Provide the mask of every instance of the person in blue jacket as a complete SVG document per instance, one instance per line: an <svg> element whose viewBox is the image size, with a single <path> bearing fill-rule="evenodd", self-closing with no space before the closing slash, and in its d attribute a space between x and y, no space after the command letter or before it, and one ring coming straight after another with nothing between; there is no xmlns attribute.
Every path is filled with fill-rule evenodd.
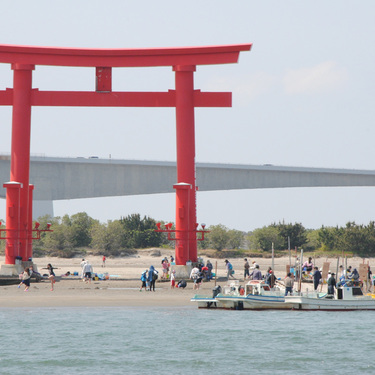
<svg viewBox="0 0 375 375"><path fill-rule="evenodd" d="M148 289L146 289L147 287L146 283L147 281L147 273L148 271L146 270L142 272L141 277L142 284L140 290L141 292L144 287L145 291Z"/></svg>
<svg viewBox="0 0 375 375"><path fill-rule="evenodd" d="M155 283L158 277L158 271L153 267L155 266L151 265L149 270L147 279L149 283L149 291L155 291Z"/></svg>

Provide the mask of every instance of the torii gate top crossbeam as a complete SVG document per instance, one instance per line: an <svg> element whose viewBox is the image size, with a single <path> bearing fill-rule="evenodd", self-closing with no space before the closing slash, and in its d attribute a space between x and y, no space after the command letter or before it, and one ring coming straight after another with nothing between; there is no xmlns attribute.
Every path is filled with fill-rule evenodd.
<svg viewBox="0 0 375 375"><path fill-rule="evenodd" d="M240 51L249 51L252 44L223 45L218 46L196 47L160 48L136 49L99 49L77 48L47 47L5 45L0 45L0 63L9 63L58 66L91 67L148 67L165 66L188 65L201 65L214 64L237 63Z"/></svg>

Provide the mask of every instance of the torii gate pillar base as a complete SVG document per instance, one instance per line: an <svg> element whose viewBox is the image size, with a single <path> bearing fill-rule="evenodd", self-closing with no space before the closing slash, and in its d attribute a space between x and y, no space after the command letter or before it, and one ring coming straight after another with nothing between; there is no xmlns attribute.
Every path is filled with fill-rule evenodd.
<svg viewBox="0 0 375 375"><path fill-rule="evenodd" d="M35 264L31 261L20 261L19 264L17 260L16 259L16 264L1 264L0 271L0 276L12 277L16 277L18 278L21 273L23 273L25 268L28 267L32 266L34 271L38 273L38 268L36 264Z"/></svg>

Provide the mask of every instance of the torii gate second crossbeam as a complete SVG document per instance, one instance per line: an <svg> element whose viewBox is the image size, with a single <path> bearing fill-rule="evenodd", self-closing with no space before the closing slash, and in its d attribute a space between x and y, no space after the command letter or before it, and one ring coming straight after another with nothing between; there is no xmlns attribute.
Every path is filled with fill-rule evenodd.
<svg viewBox="0 0 375 375"><path fill-rule="evenodd" d="M177 169L176 200L176 263L183 266L188 260L197 261L196 191L195 172L195 130L194 107L231 107L231 93L219 92L203 92L194 89L194 79L193 75L197 65L237 63L240 51L250 51L251 44L217 46L140 49L89 49L0 45L0 63L10 63L13 71L13 89L0 90L0 105L13 106L10 182L3 184L6 189L6 239L5 264L15 264L16 256L26 260L32 257L32 198L33 186L29 184L31 113L32 106L66 106L151 107L176 107ZM32 88L32 73L36 65L87 67L96 67L96 88L95 92L59 91L41 91ZM175 73L175 89L167 92L112 92L112 67L156 67L170 65Z"/></svg>

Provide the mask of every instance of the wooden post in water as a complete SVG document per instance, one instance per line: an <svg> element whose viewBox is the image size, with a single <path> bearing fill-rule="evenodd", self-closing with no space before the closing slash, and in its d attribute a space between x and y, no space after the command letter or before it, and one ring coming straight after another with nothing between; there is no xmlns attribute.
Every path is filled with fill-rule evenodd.
<svg viewBox="0 0 375 375"><path fill-rule="evenodd" d="M324 262L323 264L322 277L322 281L321 290L322 292L323 284L326 283L327 283L328 274L330 266L330 262Z"/></svg>
<svg viewBox="0 0 375 375"><path fill-rule="evenodd" d="M216 288L217 276L217 260L215 263L215 284L214 284Z"/></svg>
<svg viewBox="0 0 375 375"><path fill-rule="evenodd" d="M303 255L303 249L301 249L301 255L299 267L299 277L298 284L299 290L297 291L301 292L302 290L302 271Z"/></svg>

